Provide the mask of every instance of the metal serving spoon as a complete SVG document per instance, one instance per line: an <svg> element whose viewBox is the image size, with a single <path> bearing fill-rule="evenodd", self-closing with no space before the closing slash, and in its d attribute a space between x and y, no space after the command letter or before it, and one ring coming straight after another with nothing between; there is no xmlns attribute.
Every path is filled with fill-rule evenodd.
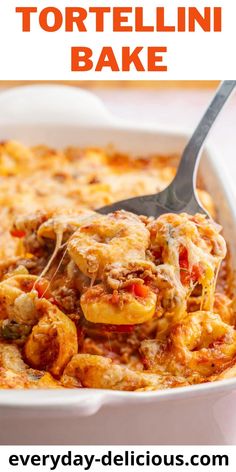
<svg viewBox="0 0 236 472"><path fill-rule="evenodd" d="M236 86L236 81L227 80L222 82L212 101L185 148L182 155L176 175L171 183L165 190L155 194L126 199L103 207L97 210L100 214L107 214L121 209L138 214L157 217L164 213L176 213L185 212L191 214L200 213L207 214L206 210L202 207L198 200L196 193L196 175L202 148L205 141L217 117Z"/></svg>

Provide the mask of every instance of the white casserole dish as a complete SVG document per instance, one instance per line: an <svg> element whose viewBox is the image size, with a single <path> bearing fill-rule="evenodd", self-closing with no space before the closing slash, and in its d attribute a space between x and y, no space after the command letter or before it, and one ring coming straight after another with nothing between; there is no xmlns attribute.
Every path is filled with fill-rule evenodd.
<svg viewBox="0 0 236 472"><path fill-rule="evenodd" d="M169 444L236 444L236 379L213 383L158 392L136 393L94 390L30 391L0 391L0 444ZM42 143L58 147L69 145L92 146L104 146L111 143L119 150L141 153L159 153L163 154L180 153L187 138L186 133L174 130L164 130L150 126L140 126L117 119L109 114L100 101L93 95L83 90L60 86L42 86L16 88L0 94L0 140L16 139L28 144ZM224 234L229 242L234 265L236 268L236 255L234 247L234 238L236 226L236 212L232 195L222 166L215 153L206 149L201 164L201 173L207 189L212 194L219 209L219 218L224 228Z"/></svg>

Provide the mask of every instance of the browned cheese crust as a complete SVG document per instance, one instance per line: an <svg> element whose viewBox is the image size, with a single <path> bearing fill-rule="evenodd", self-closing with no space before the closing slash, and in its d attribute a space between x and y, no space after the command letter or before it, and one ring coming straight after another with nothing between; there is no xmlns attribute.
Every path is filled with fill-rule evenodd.
<svg viewBox="0 0 236 472"><path fill-rule="evenodd" d="M177 156L137 156L122 155L110 149L86 149L70 148L60 151L41 146L29 148L13 141L0 144L0 212L1 216L0 247L0 388L32 389L39 388L95 388L130 391L160 390L234 377L236 373L236 338L234 300L232 294L232 274L230 268L230 257L226 255L226 243L221 234L221 227L203 215L167 214L155 219L120 211L104 216L96 213L96 208L125 198L156 192L165 188L175 174ZM211 196L203 189L198 189L200 199L214 218L216 214Z"/></svg>

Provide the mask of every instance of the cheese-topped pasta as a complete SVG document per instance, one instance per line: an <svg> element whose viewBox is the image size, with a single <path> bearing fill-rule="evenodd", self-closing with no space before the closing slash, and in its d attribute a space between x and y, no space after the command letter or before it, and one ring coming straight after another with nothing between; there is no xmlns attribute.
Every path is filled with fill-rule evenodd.
<svg viewBox="0 0 236 472"><path fill-rule="evenodd" d="M175 158L154 157L132 157L98 149L70 149L58 151L44 147L28 148L14 142L7 142L0 145L1 254L0 271L0 388L104 388L131 391L157 390L210 381L235 375L236 351L236 337L234 305L227 280L228 266L225 241L221 234L221 227L202 214L165 214L156 219L121 211L105 215L96 214L96 207L128 197L155 192L164 188L175 174ZM198 193L211 215L215 215L211 197L202 189ZM216 286L220 278L220 293Z"/></svg>

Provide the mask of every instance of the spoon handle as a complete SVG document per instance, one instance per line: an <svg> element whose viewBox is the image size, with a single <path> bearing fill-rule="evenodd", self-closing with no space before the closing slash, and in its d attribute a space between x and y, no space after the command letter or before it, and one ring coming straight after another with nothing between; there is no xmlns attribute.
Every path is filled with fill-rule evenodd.
<svg viewBox="0 0 236 472"><path fill-rule="evenodd" d="M188 203L193 195L195 196L194 191L196 184L196 176L200 154L203 144L220 112L236 86L236 80L227 80L222 82L208 108L202 118L195 131L184 149L177 173L171 185L172 189L171 189L177 200Z"/></svg>

